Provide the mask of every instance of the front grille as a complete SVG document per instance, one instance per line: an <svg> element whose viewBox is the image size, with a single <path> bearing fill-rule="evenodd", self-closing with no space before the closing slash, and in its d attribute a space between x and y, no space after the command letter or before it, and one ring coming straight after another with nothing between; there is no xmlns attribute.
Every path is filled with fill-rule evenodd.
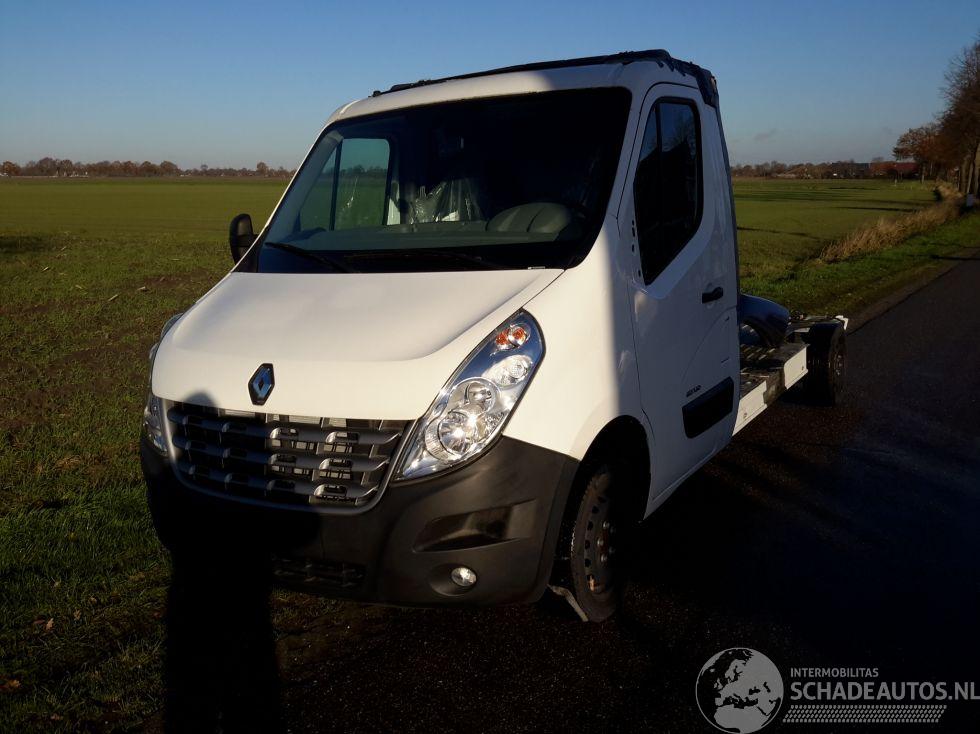
<svg viewBox="0 0 980 734"><path fill-rule="evenodd" d="M188 484L215 492L286 505L322 507L364 505L379 491L407 422L370 420L315 418L225 410L182 403L171 403L167 411L179 474Z"/></svg>

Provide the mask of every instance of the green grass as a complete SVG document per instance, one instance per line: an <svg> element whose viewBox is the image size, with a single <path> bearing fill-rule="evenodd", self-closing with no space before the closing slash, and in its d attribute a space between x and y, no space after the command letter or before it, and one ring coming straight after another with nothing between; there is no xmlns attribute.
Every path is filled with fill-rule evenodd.
<svg viewBox="0 0 980 734"><path fill-rule="evenodd" d="M933 203L932 187L915 182L843 181L765 180L735 179L735 196L739 233L741 274L747 291L764 290L769 282L785 276L817 256L828 243L841 237L859 225L878 218L902 215Z"/></svg>
<svg viewBox="0 0 980 734"><path fill-rule="evenodd" d="M263 223L284 190L286 182L278 179L16 179L0 180L0 231L30 234L70 234L75 236L101 238L115 234L119 245L127 244L124 235L135 235L141 238L172 237L181 242L216 243L234 215L243 212L250 213L257 228Z"/></svg>
<svg viewBox="0 0 980 734"><path fill-rule="evenodd" d="M868 255L830 264L809 260L780 277L772 279L747 279L746 290L791 306L797 310L813 313L842 313L852 315L897 289L933 271L941 269L964 248L980 246L980 214L970 214L941 226L928 233L915 236L894 247Z"/></svg>
<svg viewBox="0 0 980 734"><path fill-rule="evenodd" d="M169 574L166 559L155 540L144 503L136 443L146 387L146 354L164 320L197 299L230 265L224 236L231 216L245 210L260 225L285 186L281 181L193 180L1 180L0 197L0 533L0 730L131 728L160 707L164 601ZM737 182L742 273L747 290L778 299L792 307L838 311L856 308L923 271L963 246L980 243L980 216L965 218L886 252L823 267L812 260L825 244L863 222L929 204L930 187L862 182ZM338 609L332 603L279 595L274 611L278 625L289 609Z"/></svg>

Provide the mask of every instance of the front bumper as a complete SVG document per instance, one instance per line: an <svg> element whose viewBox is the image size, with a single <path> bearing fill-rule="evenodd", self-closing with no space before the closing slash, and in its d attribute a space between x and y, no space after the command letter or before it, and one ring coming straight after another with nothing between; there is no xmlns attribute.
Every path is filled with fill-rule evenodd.
<svg viewBox="0 0 980 734"><path fill-rule="evenodd" d="M172 551L188 550L191 561L219 553L222 559L257 558L269 564L277 584L325 595L373 602L410 605L487 604L535 601L544 593L550 574L565 504L579 462L570 457L503 436L483 457L446 475L388 486L376 504L360 514L339 514L316 510L255 505L198 491L179 481L169 462L142 439L141 456L151 512L159 537ZM451 570L463 565L477 572L477 583L466 591L450 581Z"/></svg>

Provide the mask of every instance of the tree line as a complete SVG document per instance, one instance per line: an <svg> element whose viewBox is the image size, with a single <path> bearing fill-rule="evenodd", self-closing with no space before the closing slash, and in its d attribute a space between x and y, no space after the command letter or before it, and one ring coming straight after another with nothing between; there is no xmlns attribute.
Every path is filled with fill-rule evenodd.
<svg viewBox="0 0 980 734"><path fill-rule="evenodd" d="M282 167L274 168L263 162L258 162L254 168L212 168L205 164L194 168L182 169L170 160L157 163L146 161L139 163L132 161L101 161L93 163L85 163L52 157L44 158L21 165L11 161L4 161L0 166L0 173L7 176L80 177L168 177L191 176L226 177L262 177L289 178L295 172Z"/></svg>
<svg viewBox="0 0 980 734"><path fill-rule="evenodd" d="M825 179L832 178L873 178L877 177L900 178L915 175L918 171L911 171L905 166L893 161L885 161L878 157L869 162L857 162L853 160L815 163L786 163L773 161L756 164L734 165L731 170L733 177L758 177L765 178L776 177Z"/></svg>
<svg viewBox="0 0 980 734"><path fill-rule="evenodd" d="M945 178L956 181L961 192L977 195L980 187L980 37L953 59L945 75L945 83L942 90L946 105L942 112L930 123L907 131L900 136L893 151L896 158L915 161L930 177Z"/></svg>

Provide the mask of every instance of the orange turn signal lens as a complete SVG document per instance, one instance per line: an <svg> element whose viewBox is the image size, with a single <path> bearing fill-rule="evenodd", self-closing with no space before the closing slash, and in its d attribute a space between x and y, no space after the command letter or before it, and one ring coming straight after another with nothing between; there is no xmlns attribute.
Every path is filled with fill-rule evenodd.
<svg viewBox="0 0 980 734"><path fill-rule="evenodd" d="M528 340L529 336L528 332L523 326L517 325L512 325L498 332L495 338L495 343L498 350L508 350L520 347Z"/></svg>

